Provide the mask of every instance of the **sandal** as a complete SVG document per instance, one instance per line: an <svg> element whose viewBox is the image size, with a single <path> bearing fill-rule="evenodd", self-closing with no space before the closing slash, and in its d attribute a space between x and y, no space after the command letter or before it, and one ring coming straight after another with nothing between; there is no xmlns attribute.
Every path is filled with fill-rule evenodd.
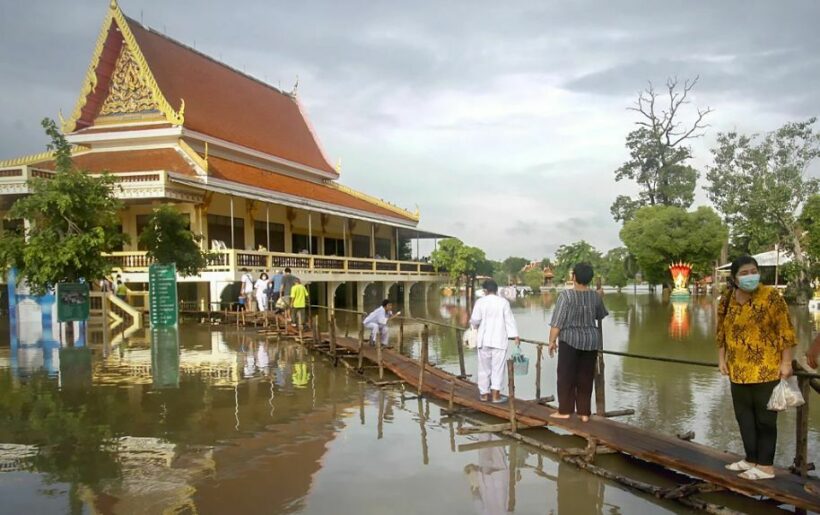
<svg viewBox="0 0 820 515"><path fill-rule="evenodd" d="M497 399L492 399L490 402L494 404L502 404L507 402L509 397L502 395Z"/></svg>
<svg viewBox="0 0 820 515"><path fill-rule="evenodd" d="M737 472L748 471L754 467L744 459L741 460L730 464L725 465L725 469L732 471L739 471Z"/></svg>
<svg viewBox="0 0 820 515"><path fill-rule="evenodd" d="M765 472L761 470L756 467L754 467L738 475L741 479L753 480L772 479L776 475Z"/></svg>

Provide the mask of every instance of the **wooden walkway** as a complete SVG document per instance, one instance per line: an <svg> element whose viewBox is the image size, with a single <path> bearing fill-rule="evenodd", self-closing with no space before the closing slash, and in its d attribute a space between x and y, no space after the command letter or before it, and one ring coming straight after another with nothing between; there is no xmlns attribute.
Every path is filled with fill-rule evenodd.
<svg viewBox="0 0 820 515"><path fill-rule="evenodd" d="M565 420L549 418L554 409L534 401L515 398L514 402L516 422L523 427L553 426L620 452L689 476L700 479L726 489L751 496L761 496L805 510L820 512L820 497L809 492L805 487L810 484L815 491L820 490L820 480L800 477L783 468L776 469L776 478L769 480L751 481L738 478L736 474L725 469L725 464L739 460L741 456L711 448L701 444L646 430L607 418L593 416L585 424L574 418ZM454 404L507 420L511 419L509 404L494 404L479 401L477 385L428 364L424 372L422 393L448 402L452 391ZM384 349L381 354L383 367L417 390L421 369L420 362L403 355L392 349ZM357 354L359 347L358 339L336 336L337 355L344 354L348 360ZM378 364L377 348L365 344L362 350L363 359L373 364ZM322 345L326 348L330 336L321 335Z"/></svg>

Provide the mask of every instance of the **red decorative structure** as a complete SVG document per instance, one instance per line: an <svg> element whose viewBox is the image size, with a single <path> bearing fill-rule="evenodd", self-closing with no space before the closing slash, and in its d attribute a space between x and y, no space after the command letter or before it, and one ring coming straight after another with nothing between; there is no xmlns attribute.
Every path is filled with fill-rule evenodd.
<svg viewBox="0 0 820 515"><path fill-rule="evenodd" d="M668 267L672 276L674 284L674 288L672 292L673 296L689 296L688 283L692 268L692 264L681 262L673 263Z"/></svg>

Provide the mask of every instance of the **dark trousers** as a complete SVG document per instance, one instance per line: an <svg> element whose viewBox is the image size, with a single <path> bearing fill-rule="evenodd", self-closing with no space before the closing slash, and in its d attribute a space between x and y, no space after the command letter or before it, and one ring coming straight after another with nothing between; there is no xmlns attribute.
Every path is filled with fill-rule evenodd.
<svg viewBox="0 0 820 515"><path fill-rule="evenodd" d="M591 412L591 397L596 363L597 351L585 351L577 349L560 340L559 345L557 372L557 389L559 404L559 414L571 414L576 412L580 415L590 416Z"/></svg>
<svg viewBox="0 0 820 515"><path fill-rule="evenodd" d="M767 466L773 464L776 446L777 432L777 412L768 410L766 407L774 388L780 381L749 384L731 383L731 393L736 419L738 423L744 447L747 462Z"/></svg>

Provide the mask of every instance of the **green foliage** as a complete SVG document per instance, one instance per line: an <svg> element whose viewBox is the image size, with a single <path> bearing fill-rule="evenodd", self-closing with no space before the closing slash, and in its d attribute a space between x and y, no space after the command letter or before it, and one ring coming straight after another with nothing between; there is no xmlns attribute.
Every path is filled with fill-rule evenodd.
<svg viewBox="0 0 820 515"><path fill-rule="evenodd" d="M459 283L462 277L474 278L478 275L492 275L494 271L491 262L487 260L484 251L475 247L467 246L460 240L456 238L449 238L439 242L438 247L431 255L431 262L438 269L446 269L449 273L452 282Z"/></svg>
<svg viewBox="0 0 820 515"><path fill-rule="evenodd" d="M730 228L733 247L740 251L754 253L767 248L778 242L794 253L798 264L803 265L799 227L797 216L801 205L818 192L818 179L806 176L810 164L820 156L820 136L814 132L815 117L806 121L788 123L772 133L748 136L732 132L718 134L716 147L712 149L714 163L707 171L707 194Z"/></svg>
<svg viewBox="0 0 820 515"><path fill-rule="evenodd" d="M70 146L57 128L53 120L46 119L41 123L52 140L48 148L55 151L56 173L51 179L35 178L28 183L32 193L15 201L6 219L21 219L30 221L26 234L6 232L0 240L0 263L5 267L16 267L35 293L41 294L59 282L75 282L82 278L93 281L109 273L110 267L102 253L112 251L127 240L120 228L119 212L123 204L114 197L115 180L110 176L92 177L75 168L72 162Z"/></svg>
<svg viewBox="0 0 820 515"><path fill-rule="evenodd" d="M629 279L634 278L635 272L628 268L630 265L630 253L625 247L619 247L610 250L603 258L603 266L601 271L601 275L605 284L613 287L621 288L627 285Z"/></svg>
<svg viewBox="0 0 820 515"><path fill-rule="evenodd" d="M553 268L553 264L551 259L546 257L540 261L540 265L542 269L545 268L550 267L548 268Z"/></svg>
<svg viewBox="0 0 820 515"><path fill-rule="evenodd" d="M539 268L530 270L523 274L523 283L531 288L537 292L543 283L543 273L542 269Z"/></svg>
<svg viewBox="0 0 820 515"><path fill-rule="evenodd" d="M811 277L817 277L820 272L820 195L815 194L808 199L803 207L801 214L798 221L803 231L803 248L809 260L812 270Z"/></svg>
<svg viewBox="0 0 820 515"><path fill-rule="evenodd" d="M408 261L412 260L412 241L408 239L402 239L399 243L398 260Z"/></svg>
<svg viewBox="0 0 820 515"><path fill-rule="evenodd" d="M691 213L682 208L669 206L650 206L639 209L632 220L628 221L621 230L620 236L630 253L634 255L646 281L652 284L665 284L671 281L667 268L674 260L692 263L695 275L709 275L720 252L728 231L718 215L710 207L701 207Z"/></svg>
<svg viewBox="0 0 820 515"><path fill-rule="evenodd" d="M688 208L694 200L694 193L699 171L685 163L692 157L691 149L685 144L688 140L702 134L703 120L710 110L698 110L694 122L685 126L679 120L682 108L688 103L687 96L697 82L696 78L681 85L674 79L668 79L666 87L668 98L663 98L651 85L640 93L635 107L629 108L640 114L636 129L627 134L626 143L631 158L615 171L616 182L626 179L636 182L641 189L637 198L622 195L617 197L610 210L616 221L629 221L640 207L660 205Z"/></svg>
<svg viewBox="0 0 820 515"><path fill-rule="evenodd" d="M557 250L555 254L556 261L555 276L556 282L561 283L567 280L572 269L577 264L583 262L589 263L598 274L602 264L602 257L600 252L586 241L582 240L568 245L561 245Z"/></svg>
<svg viewBox="0 0 820 515"><path fill-rule="evenodd" d="M197 275L206 265L207 253L201 250L199 244L203 236L194 234L189 228L188 219L169 205L163 205L154 210L147 225L139 238L140 243L145 246L149 257L161 264L168 264L175 263L177 272L183 276L190 276Z"/></svg>
<svg viewBox="0 0 820 515"><path fill-rule="evenodd" d="M511 275L515 275L519 274L526 265L529 264L529 260L525 258L521 257L512 257L512 256L505 259L502 263L502 267L504 271Z"/></svg>

